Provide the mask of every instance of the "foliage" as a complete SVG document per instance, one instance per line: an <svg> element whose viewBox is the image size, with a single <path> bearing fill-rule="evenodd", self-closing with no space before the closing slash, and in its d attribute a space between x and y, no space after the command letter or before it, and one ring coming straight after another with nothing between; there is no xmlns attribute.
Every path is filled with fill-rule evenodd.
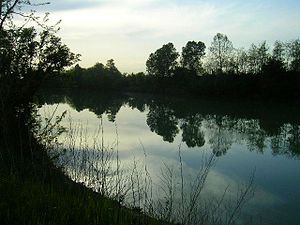
<svg viewBox="0 0 300 225"><path fill-rule="evenodd" d="M289 52L291 59L290 69L297 72L300 72L300 40L298 39L296 40L295 40L289 44L290 48L289 47Z"/></svg>
<svg viewBox="0 0 300 225"><path fill-rule="evenodd" d="M270 56L268 53L268 48L266 43L265 41L263 42L257 46L254 44L252 44L248 52L249 63L250 67L250 72L254 74L257 74L262 72L262 69L264 65L266 65Z"/></svg>
<svg viewBox="0 0 300 225"><path fill-rule="evenodd" d="M59 73L66 67L71 66L74 62L78 61L79 56L72 53L68 47L60 41L62 40L49 31L45 30L38 34L35 28L32 27L28 28L24 28L20 30L11 29L9 30L1 31L1 61L6 63L1 63L1 68L0 70L1 74L18 79L26 78L35 74L39 74L45 76L46 74Z"/></svg>
<svg viewBox="0 0 300 225"><path fill-rule="evenodd" d="M211 60L216 63L215 64L213 71L217 72L218 73L226 72L226 68L228 67L231 54L233 50L233 45L226 35L219 33L217 33L214 37L210 47L209 46L209 50L211 55L210 61Z"/></svg>
<svg viewBox="0 0 300 225"><path fill-rule="evenodd" d="M167 77L172 75L172 71L174 70L177 65L177 61L176 61L179 56L173 44L169 43L164 45L159 49L154 52L156 53L151 53L146 63L147 71L150 75L158 77Z"/></svg>
<svg viewBox="0 0 300 225"><path fill-rule="evenodd" d="M9 27L12 28L12 27L16 28L16 24L15 26L13 19L17 16L20 17L24 19L24 23L21 27L30 22L34 22L41 27L45 29L54 28L55 26L48 27L45 23L48 19L48 13L47 13L41 22L40 17L35 15L36 12L35 7L50 4L49 2L43 2L35 3L34 4L32 0L0 0L0 30L8 29L5 27ZM23 10L23 8L25 8L28 10Z"/></svg>
<svg viewBox="0 0 300 225"><path fill-rule="evenodd" d="M186 46L182 48L181 64L182 66L183 67L196 72L200 72L204 69L202 69L202 64L201 60L205 54L205 49L206 47L204 43L200 41L198 42L193 41L189 41L186 45Z"/></svg>

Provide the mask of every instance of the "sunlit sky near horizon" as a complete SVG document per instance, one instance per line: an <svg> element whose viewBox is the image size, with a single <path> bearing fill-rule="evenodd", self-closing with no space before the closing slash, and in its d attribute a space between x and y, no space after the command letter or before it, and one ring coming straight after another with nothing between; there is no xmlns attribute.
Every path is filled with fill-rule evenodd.
<svg viewBox="0 0 300 225"><path fill-rule="evenodd" d="M62 19L60 35L65 43L75 52L82 55L80 64L83 68L91 66L100 61L105 64L108 59L113 58L121 72L134 72L145 71L145 63L150 53L161 47L165 43L172 42L179 52L188 40L202 41L209 46L215 34L219 32L226 34L236 47L249 47L251 43L257 43L266 40L270 46L276 40L289 41L300 37L300 0L252 0L248 1L236 0L152 0L50 0L51 4L44 7L43 10L50 12L51 19L56 20Z"/></svg>

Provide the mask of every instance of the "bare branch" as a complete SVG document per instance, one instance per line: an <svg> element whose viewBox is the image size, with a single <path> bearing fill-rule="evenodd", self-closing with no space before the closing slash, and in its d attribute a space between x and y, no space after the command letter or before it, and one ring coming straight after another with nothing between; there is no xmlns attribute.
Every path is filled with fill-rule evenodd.
<svg viewBox="0 0 300 225"><path fill-rule="evenodd" d="M37 25L42 27L44 30L46 25L42 26L42 22L38 22L39 17L33 15L37 12L36 11L32 9L29 11L25 12L21 12L21 9L23 5L27 5L31 7L35 7L42 6L50 4L50 2L38 3L33 4L31 1L18 0L14 0L6 1L0 0L0 30L3 30L4 25L7 19L12 17L13 14L21 16L26 19L25 24L21 27L23 27L31 20L37 23ZM5 8L7 9L5 11L4 7Z"/></svg>
<svg viewBox="0 0 300 225"><path fill-rule="evenodd" d="M2 19L1 17L0 26L0 30L4 29L3 28L4 23L7 18L13 11L13 10L19 2L21 0L15 0L14 2L8 9L5 13L3 17ZM1 4L1 9L2 7L2 2ZM2 9L1 10L2 12Z"/></svg>

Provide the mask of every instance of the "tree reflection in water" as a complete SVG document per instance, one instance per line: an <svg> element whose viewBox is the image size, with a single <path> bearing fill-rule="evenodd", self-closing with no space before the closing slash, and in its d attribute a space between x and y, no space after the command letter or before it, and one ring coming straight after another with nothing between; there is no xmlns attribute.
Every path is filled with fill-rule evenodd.
<svg viewBox="0 0 300 225"><path fill-rule="evenodd" d="M162 137L164 141L172 143L177 136L181 133L181 140L190 148L202 148L205 144L209 145L216 156L222 156L230 149L233 143L246 143L249 151L255 151L263 154L269 142L273 155L287 155L291 157L299 157L300 153L300 118L297 116L300 111L300 106L287 104L276 107L270 103L266 104L262 104L250 102L238 102L234 103L224 102L217 102L210 100L197 100L147 96L143 95L132 96L86 92L72 92L55 94L42 93L39 97L38 104L68 103L73 108L78 111L85 109L95 113L99 117L106 115L111 122L114 122L117 115L122 106L126 105L142 112L147 112L147 117L146 122L151 131Z"/></svg>

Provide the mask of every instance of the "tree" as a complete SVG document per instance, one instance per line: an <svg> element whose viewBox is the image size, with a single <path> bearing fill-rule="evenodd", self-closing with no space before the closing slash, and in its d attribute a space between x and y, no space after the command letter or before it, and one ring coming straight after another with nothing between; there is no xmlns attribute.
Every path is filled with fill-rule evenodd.
<svg viewBox="0 0 300 225"><path fill-rule="evenodd" d="M211 55L211 60L215 61L216 63L217 68L215 68L216 71L221 73L226 71L226 67L228 66L230 59L231 54L233 50L233 45L226 35L219 33L217 33L214 37L210 48L209 48Z"/></svg>
<svg viewBox="0 0 300 225"><path fill-rule="evenodd" d="M246 74L248 71L248 56L246 51L242 48L238 49L237 48L234 52L234 56L235 72L237 74Z"/></svg>
<svg viewBox="0 0 300 225"><path fill-rule="evenodd" d="M19 5L23 3L23 1L19 0L0 0L0 31L3 30L4 24L8 19L10 19L13 13L15 8Z"/></svg>
<svg viewBox="0 0 300 225"><path fill-rule="evenodd" d="M263 42L257 46L254 44L252 44L248 52L249 65L249 69L251 73L256 74L261 73L264 66L268 64L270 58L270 54L268 52L269 48L266 43L266 41Z"/></svg>
<svg viewBox="0 0 300 225"><path fill-rule="evenodd" d="M30 28L3 30L2 29L0 39L0 49L2 50L0 54L0 74L12 77L19 79L23 79L37 73L40 75L47 75L61 72L65 67L70 66L78 60L79 56L71 52L67 46L61 42L61 39L54 34L46 30L38 34L35 28L31 27ZM2 62L6 62L5 66Z"/></svg>
<svg viewBox="0 0 300 225"><path fill-rule="evenodd" d="M298 39L293 41L292 41L290 45L289 52L291 60L291 62L290 66L291 70L299 72L300 70L300 39Z"/></svg>
<svg viewBox="0 0 300 225"><path fill-rule="evenodd" d="M121 76L121 73L120 72L115 65L115 63L113 59L109 59L111 60L108 60L105 67L109 72L110 73L113 75L117 75Z"/></svg>
<svg viewBox="0 0 300 225"><path fill-rule="evenodd" d="M173 44L169 43L164 45L159 49L154 52L156 53L151 53L146 63L147 71L150 75L158 77L164 77L171 76L172 69L173 71L177 65L177 61L176 61L179 56Z"/></svg>
<svg viewBox="0 0 300 225"><path fill-rule="evenodd" d="M40 140L32 140L39 125L33 116L36 112L34 105L30 103L34 95L41 83L47 75L60 73L66 67L70 66L78 60L79 55L72 53L56 34L55 26L47 26L46 20L39 21L37 16L35 16L34 11L28 10L24 12L21 11L22 7L29 6L35 6L41 4L34 4L29 0L0 0L0 88L1 104L6 107L0 107L0 130L6 130L2 134L0 131L0 141L14 137L17 130L19 140L11 143L7 149L22 150L22 154L35 148L30 145ZM14 24L14 15L18 15L26 19L24 24ZM32 20L36 22L39 28L31 27L26 23Z"/></svg>
<svg viewBox="0 0 300 225"><path fill-rule="evenodd" d="M36 11L31 8L34 7L49 4L49 2L39 3L32 3L31 0L0 0L0 31L3 30L4 26L7 21L12 21L14 15L18 15L22 17L27 20L27 22L30 20L34 21L40 25L40 26L44 27L44 25L46 25L41 22L39 22L39 17L35 16L35 12ZM23 12L22 9L24 7L30 7L31 9L32 10L27 10L27 12Z"/></svg>
<svg viewBox="0 0 300 225"><path fill-rule="evenodd" d="M206 47L204 43L200 41L198 42L193 41L189 41L186 45L186 46L182 48L181 64L182 66L183 67L193 71L198 72L202 69L202 64L201 59L205 54L205 49Z"/></svg>
<svg viewBox="0 0 300 225"><path fill-rule="evenodd" d="M277 60L278 61L284 62L284 58L285 58L284 54L285 52L284 43L280 41L275 41L273 51L273 56L272 54L273 59Z"/></svg>

